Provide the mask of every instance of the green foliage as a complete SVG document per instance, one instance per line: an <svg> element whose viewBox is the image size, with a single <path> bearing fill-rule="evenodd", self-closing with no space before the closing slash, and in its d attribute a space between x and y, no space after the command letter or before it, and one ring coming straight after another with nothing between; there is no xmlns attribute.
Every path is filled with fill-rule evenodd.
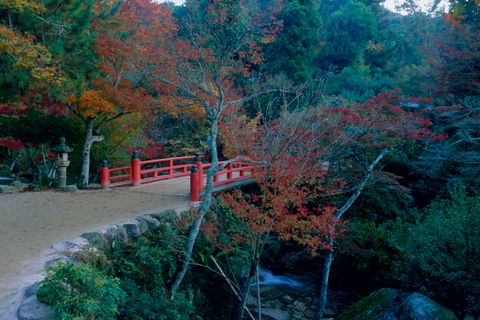
<svg viewBox="0 0 480 320"><path fill-rule="evenodd" d="M301 83L312 77L314 70L313 60L318 53L319 47L319 34L321 23L318 5L313 0L290 0L285 2L283 10L278 18L283 21L283 29L275 40L273 44L267 47L266 57L267 63L266 67L269 71L274 73L281 72L294 81Z"/></svg>
<svg viewBox="0 0 480 320"><path fill-rule="evenodd" d="M324 37L325 44L319 58L320 63L327 69L332 65L338 67L340 70L361 60L370 40L372 40L377 32L377 22L370 8L359 2L353 0L349 0L345 5L331 15L327 22Z"/></svg>
<svg viewBox="0 0 480 320"><path fill-rule="evenodd" d="M64 136L67 140L68 144L73 144L80 143L81 139L79 135L76 121L62 116L50 115L46 115L38 109L31 109L28 113L23 116L14 118L4 117L0 117L0 137L12 137L32 145L45 144L53 145L57 143L60 136Z"/></svg>
<svg viewBox="0 0 480 320"><path fill-rule="evenodd" d="M170 300L165 287L175 272L177 263L177 259L174 253L183 243L176 233L171 231L157 232L149 237L142 237L133 243L118 246L108 254L113 274L121 279L121 286L126 294L126 301L121 307L118 319L130 319L134 320L147 319L175 320L188 319L193 309L192 298L188 293L179 293L174 301Z"/></svg>
<svg viewBox="0 0 480 320"><path fill-rule="evenodd" d="M218 271L217 267L210 258L212 255L233 284L240 289L241 276L245 266L248 265L248 259L249 253L245 245L238 241L235 237L243 226L237 217L233 214L229 208L220 205L214 207L208 215L207 220L204 224L203 232L197 240L194 259L199 265L193 267L189 276L189 281L195 293L195 301L198 314L212 320L235 319L238 315L238 298L234 294L224 278L217 273L212 272L212 270ZM216 288L212 291L212 284ZM205 264L208 268L200 266Z"/></svg>
<svg viewBox="0 0 480 320"><path fill-rule="evenodd" d="M386 77L379 73L371 73L369 66L360 65L353 67L346 67L338 74L332 75L327 83L325 90L327 95L340 96L348 101L365 102L371 97L395 88L395 84L390 78Z"/></svg>
<svg viewBox="0 0 480 320"><path fill-rule="evenodd" d="M394 240L392 229L396 226L392 222L380 224L366 219L353 219L347 226L348 231L345 233L344 237L338 240L340 249L340 253L336 259L335 264L334 277L333 282L341 284L352 285L348 283L354 283L363 289L360 290L367 292L379 287L391 286L397 284L392 279L391 274L394 262L400 257L400 251Z"/></svg>
<svg viewBox="0 0 480 320"><path fill-rule="evenodd" d="M62 67L68 80L60 87L55 89L53 94L60 97L71 94L86 85L86 81L94 80L98 75L96 64L98 60L96 55L93 50L96 34L93 28L93 22L97 15L93 7L96 1L92 0L71 0L59 2L58 0L42 1L46 9L44 17L44 21L51 21L54 23L46 24L40 20L33 18L30 20L25 19L25 28L32 27L37 27L40 32L39 35L49 49L55 59ZM81 92L75 92L77 95Z"/></svg>
<svg viewBox="0 0 480 320"><path fill-rule="evenodd" d="M468 195L465 186L458 185L452 190L450 199L440 199L435 201L418 215L417 221L411 224L407 224L402 246L404 253L403 263L399 267L399 277L408 288L421 291L456 311L460 315L467 313L480 315L480 286L478 282L478 276L480 272L480 234L477 229L480 224L480 195Z"/></svg>
<svg viewBox="0 0 480 320"><path fill-rule="evenodd" d="M124 292L120 287L120 280L117 278L110 278L109 276L87 264L63 264L55 268L48 270L47 276L40 286L40 290L37 295L41 301L51 305L59 314L62 320L85 320L89 319L110 320L119 314L119 307L122 303L125 296Z"/></svg>
<svg viewBox="0 0 480 320"><path fill-rule="evenodd" d="M187 320L193 309L191 295L187 293L179 293L174 301L170 301L165 287L176 269L177 257L172 251L175 248L180 248L181 240L175 233L167 231L162 233L158 232L148 237L142 237L130 244L118 245L110 252L105 255L101 253L88 255L84 258L85 262L77 265L67 264L50 270L46 279L42 282L39 297L42 301L51 305L60 313L63 319L94 319L163 320Z"/></svg>
<svg viewBox="0 0 480 320"><path fill-rule="evenodd" d="M155 142L164 145L164 149L172 156L181 156L195 154L195 152L202 152L207 149L208 126L203 119L192 119L186 115L182 115L178 117L174 117L167 114L160 114L154 124L147 129L147 135Z"/></svg>

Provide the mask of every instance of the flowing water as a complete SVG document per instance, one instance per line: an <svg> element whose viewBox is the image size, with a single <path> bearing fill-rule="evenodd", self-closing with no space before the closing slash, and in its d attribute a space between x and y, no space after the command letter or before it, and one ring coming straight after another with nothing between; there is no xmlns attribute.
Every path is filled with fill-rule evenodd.
<svg viewBox="0 0 480 320"><path fill-rule="evenodd" d="M264 268L260 268L259 277L259 284L262 286L268 286L272 287L279 286L286 286L294 289L309 290L314 290L315 284L311 282L303 280L299 280L295 279L295 276L281 275L275 275L269 270ZM251 284L256 286L256 280Z"/></svg>

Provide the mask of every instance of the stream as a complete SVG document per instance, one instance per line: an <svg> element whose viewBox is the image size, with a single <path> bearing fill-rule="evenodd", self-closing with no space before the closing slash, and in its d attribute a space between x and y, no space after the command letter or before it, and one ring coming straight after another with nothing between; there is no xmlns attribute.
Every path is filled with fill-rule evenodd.
<svg viewBox="0 0 480 320"><path fill-rule="evenodd" d="M280 275L276 275L266 268L260 268L259 279L262 310L262 319L267 320L287 320L314 319L318 300L318 287L314 281L311 274L294 275L290 274ZM349 293L337 290L329 290L329 297L327 305L326 316L332 318L344 309L348 305L357 298ZM251 310L256 312L258 306L258 302L256 298L257 286L256 282L254 281L251 288L251 295L248 301L248 306Z"/></svg>

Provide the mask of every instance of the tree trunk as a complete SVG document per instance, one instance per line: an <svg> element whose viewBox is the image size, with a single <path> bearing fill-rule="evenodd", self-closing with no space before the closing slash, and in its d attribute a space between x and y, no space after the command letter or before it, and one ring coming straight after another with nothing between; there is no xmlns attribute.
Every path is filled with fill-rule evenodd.
<svg viewBox="0 0 480 320"><path fill-rule="evenodd" d="M322 281L320 290L319 295L320 295L318 309L316 317L319 320L323 319L324 314L327 301L328 284L329 280L329 275L331 267L333 260L333 247L328 251L328 252L324 265L322 272ZM332 246L333 246L333 242L334 241L330 241Z"/></svg>
<svg viewBox="0 0 480 320"><path fill-rule="evenodd" d="M338 222L345 213L353 204L360 195L370 179L374 169L383 158L389 153L389 149L383 149L381 153L377 157L366 169L366 173L364 178L360 184L357 187L355 191L349 198L341 208L334 214ZM328 241L330 248L324 266L322 273L322 284L321 286L319 303L316 316L317 320L322 320L323 318L327 298L329 275L331 267L333 260L333 247L334 239L332 235L329 235ZM335 228L334 224L332 232Z"/></svg>
<svg viewBox="0 0 480 320"><path fill-rule="evenodd" d="M13 30L13 24L12 20L11 13L9 10L7 14L8 15L8 19L9 27L10 30Z"/></svg>
<svg viewBox="0 0 480 320"><path fill-rule="evenodd" d="M171 299L173 300L177 291L181 284L188 269L192 257L192 253L199 233L201 225L206 214L211 205L213 189L213 183L214 177L217 171L218 163L218 157L216 141L218 134L218 121L221 114L214 114L211 120L212 122L209 135L210 141L211 165L207 174L207 179L204 196L204 199L200 206L198 211L199 215L195 221L189 235L184 259L182 263L180 271L177 274L171 289Z"/></svg>
<svg viewBox="0 0 480 320"><path fill-rule="evenodd" d="M259 268L259 264L257 262L256 265L256 279L257 295L258 313L258 319L256 320L261 320L262 318L261 313L262 315L261 301L260 282Z"/></svg>
<svg viewBox="0 0 480 320"><path fill-rule="evenodd" d="M245 284L244 289L242 292L242 296L238 313L238 320L242 320L243 319L248 297L250 292L250 288L252 283L252 280L255 275L256 266L254 261L252 261L248 274L248 276Z"/></svg>
<svg viewBox="0 0 480 320"><path fill-rule="evenodd" d="M90 160L91 148L94 142L104 141L102 136L97 136L93 135L93 125L94 119L87 119L87 125L84 145L82 151L82 161L81 180L80 185L84 186L89 184Z"/></svg>

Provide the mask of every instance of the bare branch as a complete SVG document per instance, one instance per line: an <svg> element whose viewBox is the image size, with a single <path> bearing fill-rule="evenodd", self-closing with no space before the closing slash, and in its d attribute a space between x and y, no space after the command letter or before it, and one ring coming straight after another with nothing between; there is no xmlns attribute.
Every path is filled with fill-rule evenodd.
<svg viewBox="0 0 480 320"><path fill-rule="evenodd" d="M335 213L335 217L340 220L343 215L353 204L360 195L363 190L367 184L371 176L374 169L378 164L390 151L389 149L383 149L381 153L377 157L368 167L366 170L366 174L362 182L358 185L356 190L350 197L344 205Z"/></svg>
<svg viewBox="0 0 480 320"><path fill-rule="evenodd" d="M231 281L226 275L216 260L213 256L210 256L210 257L219 271L219 273L223 276L226 281L237 298L241 301L241 297L238 293L236 289L234 287ZM245 310L252 320L255 320L254 316L251 313L247 307L245 305Z"/></svg>

